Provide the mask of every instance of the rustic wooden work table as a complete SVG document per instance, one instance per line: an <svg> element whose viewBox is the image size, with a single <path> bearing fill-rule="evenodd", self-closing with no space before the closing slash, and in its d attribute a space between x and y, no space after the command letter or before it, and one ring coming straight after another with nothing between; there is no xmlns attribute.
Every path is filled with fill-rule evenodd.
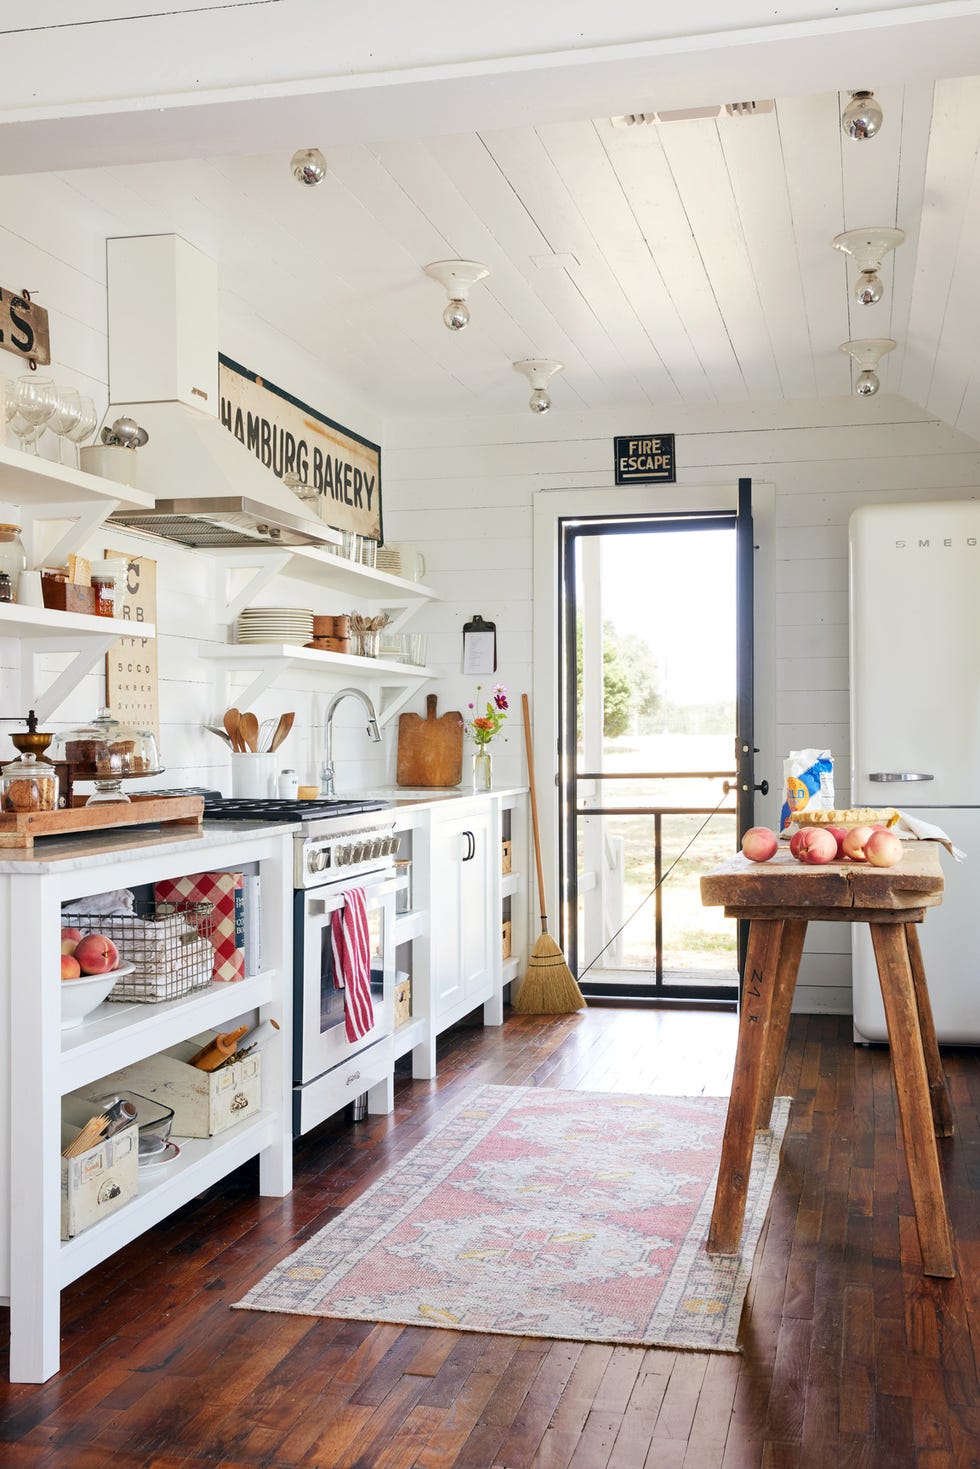
<svg viewBox="0 0 980 1469"><path fill-rule="evenodd" d="M904 843L901 863L886 869L842 862L806 867L782 849L768 863L752 863L739 854L701 879L701 899L706 906L723 905L727 916L750 921L736 1061L707 1250L712 1254L736 1253L742 1228L755 1129L768 1126L787 1033L792 999L808 921L867 922L873 943L888 1029L892 1065L924 1273L944 1277L955 1276L952 1242L935 1137L952 1135L952 1117L915 925L923 921L926 909L941 904L944 882L936 843Z"/></svg>

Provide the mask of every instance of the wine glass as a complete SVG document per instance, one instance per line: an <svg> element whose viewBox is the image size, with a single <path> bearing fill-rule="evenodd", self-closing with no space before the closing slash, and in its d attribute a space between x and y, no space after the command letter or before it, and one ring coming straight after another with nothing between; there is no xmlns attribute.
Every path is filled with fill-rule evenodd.
<svg viewBox="0 0 980 1469"><path fill-rule="evenodd" d="M80 405L80 417L74 425L66 431L65 437L76 445L76 464L80 465L79 447L95 429L100 418L92 398L82 394L79 401Z"/></svg>
<svg viewBox="0 0 980 1469"><path fill-rule="evenodd" d="M45 425L59 440L59 455L58 462L62 464L62 441L81 421L81 396L75 388L58 387L55 410Z"/></svg>
<svg viewBox="0 0 980 1469"><path fill-rule="evenodd" d="M38 444L41 429L54 413L57 401L57 391L54 379L36 374L26 374L14 381L12 394L13 408L10 425L14 433L32 448L34 455L38 454Z"/></svg>

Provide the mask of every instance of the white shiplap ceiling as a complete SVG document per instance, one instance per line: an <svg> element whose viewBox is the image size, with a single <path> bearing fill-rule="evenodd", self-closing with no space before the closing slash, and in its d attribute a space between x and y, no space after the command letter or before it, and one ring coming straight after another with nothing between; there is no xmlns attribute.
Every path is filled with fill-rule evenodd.
<svg viewBox="0 0 980 1469"><path fill-rule="evenodd" d="M566 100L565 120L420 136L417 128L388 129L396 141L335 143L311 129L292 134L292 146L320 145L330 168L322 185L306 189L291 177L286 146L255 156L208 147L205 107L202 157L74 169L60 177L106 235L176 231L219 260L222 290L249 303L299 346L330 363L384 417L512 412L528 395L510 363L524 357L554 357L566 364L552 395L562 410L826 397L850 393L855 367L838 349L850 337L893 337L898 345L880 367L883 391L900 394L980 438L980 381L977 353L980 77L941 77L880 83L874 75L841 78L841 90L779 96L771 113L618 129L605 117L578 117ZM842 229L897 224L908 236L882 269L887 292L879 304L861 308L850 293L856 269L829 242ZM482 260L492 273L471 292L472 325L453 335L440 322L444 296L422 267L447 256ZM860 144L844 138L839 119L850 85L873 86L886 114L880 135ZM961 24L976 6L901 7L900 21L950 14ZM125 157L126 125L117 128L111 155ZM84 118L61 129L62 147L84 127ZM146 108L133 114L132 136L146 128Z"/></svg>

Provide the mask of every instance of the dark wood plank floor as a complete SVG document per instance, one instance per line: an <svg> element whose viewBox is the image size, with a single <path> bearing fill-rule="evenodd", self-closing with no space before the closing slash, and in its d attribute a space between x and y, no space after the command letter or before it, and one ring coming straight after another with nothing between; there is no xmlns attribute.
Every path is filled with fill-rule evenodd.
<svg viewBox="0 0 980 1469"><path fill-rule="evenodd" d="M885 1050L853 1047L848 1022L828 1017L795 1017L781 1088L795 1099L770 1219L743 1316L741 1356L599 1346L233 1311L228 1308L268 1268L330 1219L422 1136L466 1081L604 1090L725 1094L729 1086L735 1018L594 1007L584 1014L552 1020L512 1016L500 1031L463 1026L442 1039L437 1081L397 1083L395 1114L356 1125L333 1120L296 1146L296 1191L284 1201L257 1198L252 1164L70 1287L63 1299L63 1369L47 1385L16 1385L0 1385L0 1463L7 1469L175 1469L188 1465L329 1469L866 1469L965 1469L980 1463L980 1051L946 1050L957 1132L941 1146L960 1271L953 1282L923 1278Z"/></svg>

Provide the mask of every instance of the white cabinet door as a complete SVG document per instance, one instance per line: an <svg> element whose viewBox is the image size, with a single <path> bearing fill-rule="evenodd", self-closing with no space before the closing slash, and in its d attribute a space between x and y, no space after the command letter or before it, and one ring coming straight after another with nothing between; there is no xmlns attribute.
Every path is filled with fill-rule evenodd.
<svg viewBox="0 0 980 1469"><path fill-rule="evenodd" d="M490 810L474 808L467 815L433 823L433 888L431 912L433 1001L437 1017L456 1010L463 1014L489 996L492 986L490 891L489 874Z"/></svg>

